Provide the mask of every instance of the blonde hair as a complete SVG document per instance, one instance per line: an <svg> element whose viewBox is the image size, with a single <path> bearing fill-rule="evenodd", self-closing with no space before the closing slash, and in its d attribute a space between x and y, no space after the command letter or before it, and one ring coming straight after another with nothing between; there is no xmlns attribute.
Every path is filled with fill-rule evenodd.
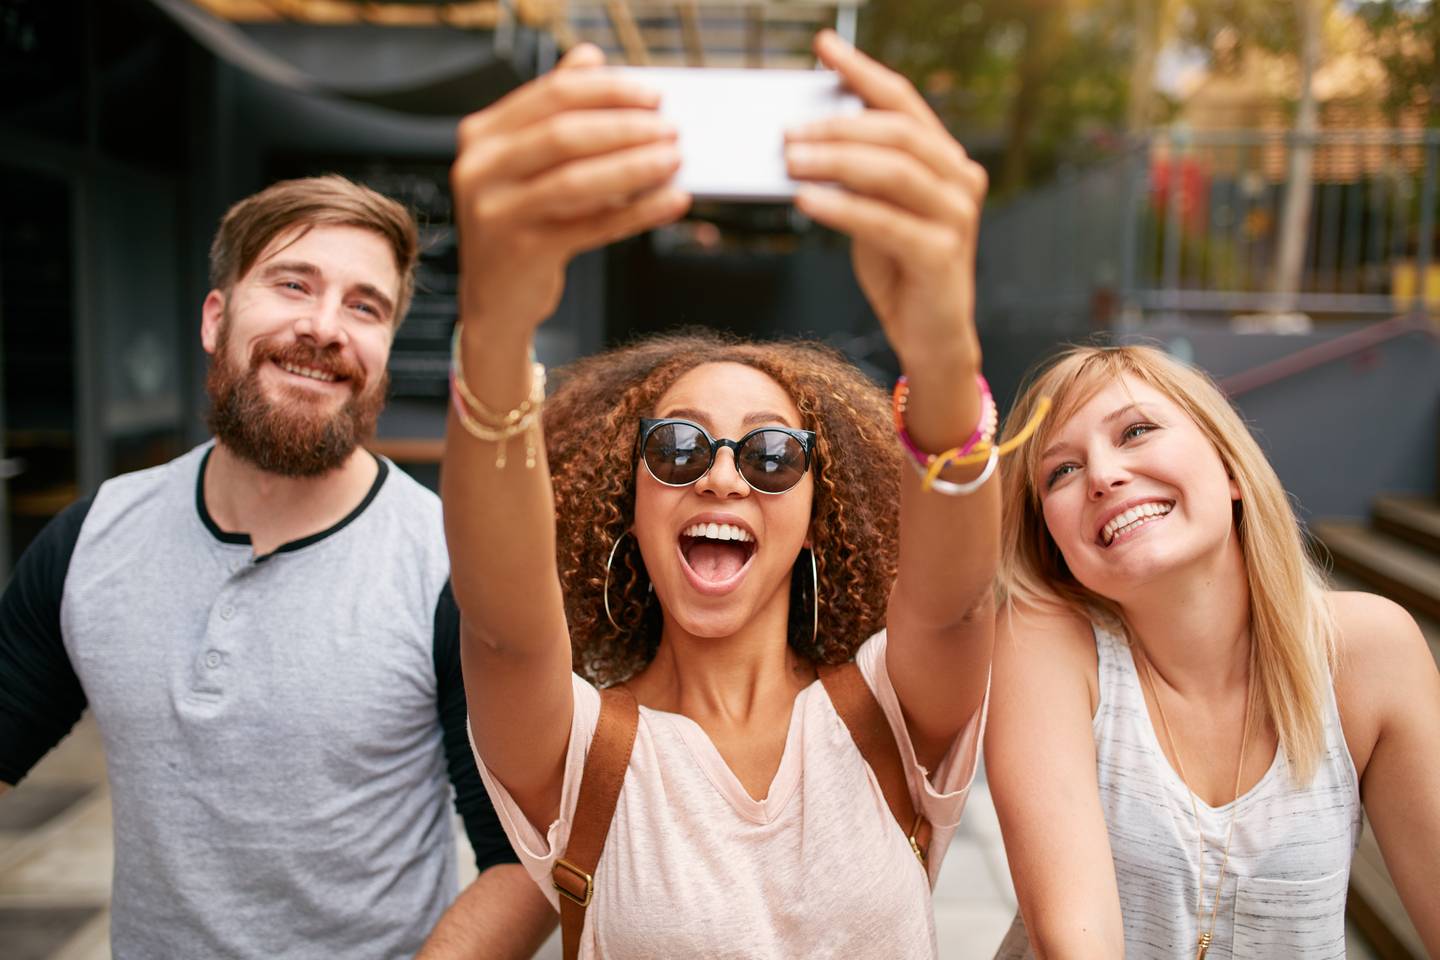
<svg viewBox="0 0 1440 960"><path fill-rule="evenodd" d="M1149 385L1179 405L1211 443L1241 494L1235 506L1235 527L1242 550L1250 595L1250 631L1254 648L1255 682L1251 702L1273 723L1297 783L1309 781L1323 752L1326 692L1334 660L1337 629L1327 597L1324 573L1307 554L1298 523L1281 482L1236 410L1209 377L1156 349L1142 346L1081 346L1068 348L1033 377L1007 418L1003 435L1012 436L1031 417L1041 396L1052 398L1052 412L1029 442L1003 463L1003 529L1000 577L1005 603L1044 607L1061 605L1089 619L1098 611L1125 625L1119 605L1087 589L1074 578L1047 528L1041 508L1039 457L1059 428L1105 386L1125 376Z"/></svg>
<svg viewBox="0 0 1440 960"><path fill-rule="evenodd" d="M419 245L416 221L406 206L371 189L334 174L279 182L234 204L225 214L210 249L210 281L213 288L226 291L252 268L258 258L275 237L297 227L307 230L317 225L350 226L368 229L382 237L390 246L401 281L391 325L397 329L407 312L413 294Z"/></svg>

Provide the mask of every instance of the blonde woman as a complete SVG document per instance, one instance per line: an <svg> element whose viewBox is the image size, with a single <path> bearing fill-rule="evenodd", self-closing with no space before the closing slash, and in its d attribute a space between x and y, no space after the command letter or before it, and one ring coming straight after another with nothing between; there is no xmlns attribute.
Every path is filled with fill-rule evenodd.
<svg viewBox="0 0 1440 960"><path fill-rule="evenodd" d="M1055 404L1043 430L1004 466L1002 576L1007 599L999 623L986 760L1022 913L996 956L1062 958L1345 958L1344 914L1349 868L1365 808L1405 905L1430 953L1440 956L1440 904L1434 881L1440 857L1440 676L1415 623L1401 608L1375 595L1330 592L1308 556L1285 490L1240 418L1209 379L1156 350L1142 347L1070 349L1034 379L1011 413L1011 428L1028 420L1042 396ZM1350 449L1358 438L1334 436L1335 450Z"/></svg>

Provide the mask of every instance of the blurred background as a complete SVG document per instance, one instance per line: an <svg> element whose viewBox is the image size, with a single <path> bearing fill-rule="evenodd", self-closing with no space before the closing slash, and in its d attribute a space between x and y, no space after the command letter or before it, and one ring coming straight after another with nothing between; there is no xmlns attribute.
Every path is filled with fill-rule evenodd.
<svg viewBox="0 0 1440 960"><path fill-rule="evenodd" d="M598 42L615 63L810 69L812 33L829 26L907 74L993 180L980 238L978 311L987 375L1007 403L1025 370L1064 343L1098 337L1152 342L1215 375L1255 428L1340 585L1387 592L1415 612L1440 656L1440 146L1440 3L1435 0L460 0L0 0L0 581L47 519L110 476L167 460L202 440L204 354L197 338L209 240L227 205L278 178L338 171L406 201L424 224L420 289L391 356L393 395L374 446L432 485L440 450L457 265L447 180L457 119L545 70L577 40ZM846 242L780 206L699 205L685 222L577 259L560 310L541 332L540 358L555 365L645 332L701 323L755 336L812 336L836 345L883 383L898 370L851 275ZM108 804L98 740L87 723L0 806L0 956L107 957ZM1015 906L983 787L936 891L943 956L989 957ZM1367 832L1349 898L1355 956L1423 957Z"/></svg>

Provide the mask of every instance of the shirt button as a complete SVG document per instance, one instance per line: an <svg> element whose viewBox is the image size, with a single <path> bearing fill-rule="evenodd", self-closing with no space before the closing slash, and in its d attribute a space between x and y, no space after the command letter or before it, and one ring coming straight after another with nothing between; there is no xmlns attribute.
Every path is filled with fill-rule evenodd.
<svg viewBox="0 0 1440 960"><path fill-rule="evenodd" d="M205 655L204 661L207 667L211 669L215 669L219 668L222 662L222 656L218 651L212 650Z"/></svg>
<svg viewBox="0 0 1440 960"><path fill-rule="evenodd" d="M220 615L222 619L228 621L233 618L235 611L233 606L225 605L220 610Z"/></svg>

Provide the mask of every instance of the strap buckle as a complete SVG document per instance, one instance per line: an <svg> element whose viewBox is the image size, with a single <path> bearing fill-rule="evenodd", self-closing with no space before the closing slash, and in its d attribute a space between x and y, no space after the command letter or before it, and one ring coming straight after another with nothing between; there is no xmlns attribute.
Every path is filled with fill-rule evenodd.
<svg viewBox="0 0 1440 960"><path fill-rule="evenodd" d="M582 908L588 907L593 897L593 876L566 859L561 858L556 860L552 872L552 885L558 893ZM560 882L562 871L583 882L583 894L578 894Z"/></svg>
<svg viewBox="0 0 1440 960"><path fill-rule="evenodd" d="M921 848L917 839L918 833L924 819L924 814L918 814L907 839L913 852L916 856L922 866L928 869L927 859L925 851Z"/></svg>

